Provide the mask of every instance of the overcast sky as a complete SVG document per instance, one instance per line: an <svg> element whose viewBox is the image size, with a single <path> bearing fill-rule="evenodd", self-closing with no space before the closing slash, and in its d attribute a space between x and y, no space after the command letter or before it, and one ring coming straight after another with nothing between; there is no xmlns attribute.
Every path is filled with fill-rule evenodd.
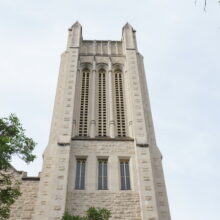
<svg viewBox="0 0 220 220"><path fill-rule="evenodd" d="M71 0L0 0L0 117L7 116L12 112L17 114L26 130L27 135L31 136L38 144L35 151L38 157L35 162L28 166L15 158L13 165L19 170L26 170L31 175L37 175L42 165L42 153L47 144L51 120L60 60L60 54L65 50L67 37L67 29L77 20L83 25L83 39L121 40L122 26L128 21L137 31L138 50L144 55L152 110L158 145L163 155L163 162L171 213L173 220L220 220L220 214L220 99L220 4L215 0L208 0L207 12L203 11L203 0L198 0L196 6L193 0L97 0L90 1L82 0L77 1Z"/></svg>

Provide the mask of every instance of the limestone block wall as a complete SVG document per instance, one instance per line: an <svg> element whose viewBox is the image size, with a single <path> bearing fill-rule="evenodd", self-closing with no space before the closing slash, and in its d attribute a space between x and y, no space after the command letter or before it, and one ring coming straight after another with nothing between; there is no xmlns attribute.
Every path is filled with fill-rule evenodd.
<svg viewBox="0 0 220 220"><path fill-rule="evenodd" d="M89 140L87 141L83 140L79 141L76 140L71 143L69 169L68 190L67 195L66 210L70 213L79 215L83 215L88 208L92 206L99 208L106 208L112 211L112 220L120 219L129 220L141 220L141 213L139 193L137 180L137 172L134 141L94 141ZM98 190L98 177L97 179L98 158L108 158L108 190ZM120 190L120 180L119 163L120 159L129 159L130 174L131 180L131 190ZM85 190L76 190L75 187L76 163L76 159L81 157L86 158Z"/></svg>
<svg viewBox="0 0 220 220"><path fill-rule="evenodd" d="M39 178L37 177L32 178L30 177L25 177L21 178L21 184L20 189L22 193L22 194L11 207L11 214L9 220L31 220L31 217L34 211L34 207L36 202L37 195L39 184Z"/></svg>
<svg viewBox="0 0 220 220"><path fill-rule="evenodd" d="M141 212L139 202L139 194L136 192L119 192L115 193L109 192L97 192L77 192L77 191L69 194L68 199L68 204L67 209L69 213L80 215L82 216L85 215L85 211L92 206L94 206L98 208L106 208L112 211L112 218L110 219L119 220L141 220Z"/></svg>
<svg viewBox="0 0 220 220"><path fill-rule="evenodd" d="M122 42L120 41L103 41L87 40L83 40L81 43L80 50L80 54L85 55L122 55L123 53L122 46Z"/></svg>

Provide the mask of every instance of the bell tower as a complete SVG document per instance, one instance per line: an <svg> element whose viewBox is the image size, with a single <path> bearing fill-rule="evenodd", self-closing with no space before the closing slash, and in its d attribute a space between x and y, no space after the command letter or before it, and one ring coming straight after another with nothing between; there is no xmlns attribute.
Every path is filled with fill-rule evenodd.
<svg viewBox="0 0 220 220"><path fill-rule="evenodd" d="M82 36L82 27L77 21L69 30L68 35L67 48L61 56L61 61L55 101L49 141L43 156L44 160L35 209L32 219L37 220L60 220L65 211L77 215L83 215L89 207L106 208L112 211L112 220L120 219L131 220L171 220L170 215L161 161L162 157L156 143L152 119L142 55L138 52L135 29L128 23L122 29L122 41L84 40Z"/></svg>

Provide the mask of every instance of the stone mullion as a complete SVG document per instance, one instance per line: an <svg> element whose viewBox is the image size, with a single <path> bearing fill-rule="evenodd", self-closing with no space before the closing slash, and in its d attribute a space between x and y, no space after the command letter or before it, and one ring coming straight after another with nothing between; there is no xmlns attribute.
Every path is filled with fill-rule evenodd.
<svg viewBox="0 0 220 220"><path fill-rule="evenodd" d="M93 64L92 75L91 89L92 93L91 108L91 112L90 129L90 137L94 138L96 135L96 113L95 115L96 107L96 103L95 105L96 101L95 102L96 98L96 91L95 93L96 89L96 63L94 60Z"/></svg>
<svg viewBox="0 0 220 220"><path fill-rule="evenodd" d="M112 75L111 63L109 60L108 80L109 90L108 92L109 100L108 104L109 102L109 136L112 138L116 137L115 136L115 125L114 116L114 112L113 107L114 109L113 100L113 93L112 88L113 90Z"/></svg>

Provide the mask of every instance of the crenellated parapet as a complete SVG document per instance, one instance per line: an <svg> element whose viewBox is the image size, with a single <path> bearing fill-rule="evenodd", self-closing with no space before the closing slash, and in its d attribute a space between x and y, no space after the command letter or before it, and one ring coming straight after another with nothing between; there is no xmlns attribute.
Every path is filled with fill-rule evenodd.
<svg viewBox="0 0 220 220"><path fill-rule="evenodd" d="M123 56L123 54L122 41L103 41L97 40L99 41L93 40L82 40L80 48L80 55L89 56L87 55L96 56Z"/></svg>

